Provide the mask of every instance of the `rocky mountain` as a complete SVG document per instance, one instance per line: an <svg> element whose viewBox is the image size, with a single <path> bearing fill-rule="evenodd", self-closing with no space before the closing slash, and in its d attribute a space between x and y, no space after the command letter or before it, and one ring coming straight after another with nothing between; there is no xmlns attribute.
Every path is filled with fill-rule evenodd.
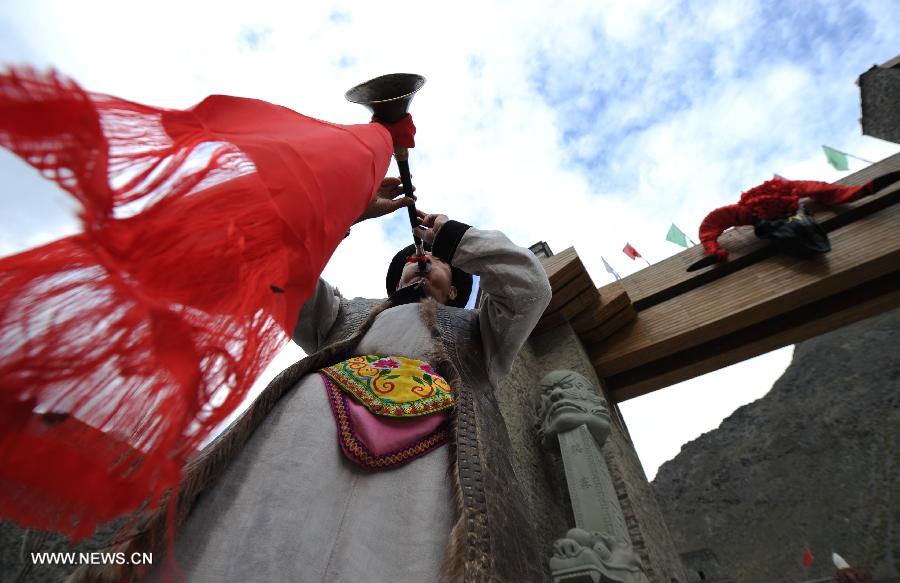
<svg viewBox="0 0 900 583"><path fill-rule="evenodd" d="M895 310L798 344L791 364L766 396L735 411L716 429L685 445L677 456L660 468L653 486L679 552L708 548L716 553L723 569L738 583L793 583L832 575L831 553L836 550L854 567L866 569L874 580L897 577L900 570L900 353L900 310ZM811 567L802 566L803 547L808 546L814 557Z"/></svg>

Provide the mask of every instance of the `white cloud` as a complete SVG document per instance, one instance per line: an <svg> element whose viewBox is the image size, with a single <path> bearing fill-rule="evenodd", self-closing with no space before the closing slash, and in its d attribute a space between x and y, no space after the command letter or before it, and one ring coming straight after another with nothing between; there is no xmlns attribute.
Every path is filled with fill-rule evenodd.
<svg viewBox="0 0 900 583"><path fill-rule="evenodd" d="M601 254L624 276L644 266L620 253L627 240L653 262L680 250L663 239L672 220L694 239L703 215L776 172L788 177L833 180L843 175L825 166L821 143L877 160L897 151L898 146L859 136L857 75L873 64L893 57L900 21L891 1L792 7L773 2L733 0L699 5L669 1L460 3L440 7L420 2L382 4L351 2L158 2L150 4L49 0L10 4L1 26L0 57L56 66L89 89L165 107L187 108L209 94L224 93L262 98L332 122L363 123L369 117L361 107L343 101L343 91L361 81L390 71L418 72L429 79L412 108L419 132L411 163L422 209L443 212L481 227L502 229L523 246L544 239L557 251L574 244L598 285L611 280L600 263ZM324 272L347 296L382 296L384 265L409 236L402 219L357 225ZM4 207L15 203L17 216L40 217L0 239L0 250L23 248L49 223L71 229L73 207L43 196L25 202L3 190ZM719 418L770 384L772 365L749 364L740 375L756 383L745 391L729 391L727 404L714 407L680 386L628 404L628 408L659 395L679 394L677 416L688 427L705 411ZM637 412L628 417L649 473L658 455L644 456L643 422ZM24 168L0 157L4 179L23 176ZM651 429L653 443L674 441ZM37 192L35 175L24 189Z"/></svg>

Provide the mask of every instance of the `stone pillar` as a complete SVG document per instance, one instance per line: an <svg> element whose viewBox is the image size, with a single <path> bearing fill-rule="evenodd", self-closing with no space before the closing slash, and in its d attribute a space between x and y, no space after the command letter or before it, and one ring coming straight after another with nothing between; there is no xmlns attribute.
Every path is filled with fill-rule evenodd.
<svg viewBox="0 0 900 583"><path fill-rule="evenodd" d="M577 428L558 434L559 446L562 455L569 495L575 518L575 525L583 530L611 533L628 539L628 532L624 517L605 459L586 425L581 425Z"/></svg>
<svg viewBox="0 0 900 583"><path fill-rule="evenodd" d="M575 524L562 458L557 446L556 453L547 452L535 438L535 388L549 371L565 369L577 372L585 378L592 389L602 386L576 333L566 324L531 337L522 349L504 383L498 388L497 399L508 429L514 454L512 461L525 497L543 554L548 557L553 553L559 536ZM626 427L614 404L607 402L601 390L598 395L611 418L609 435L602 449L628 529L630 541L643 566L644 572L651 583L686 583L687 577L651 488L628 436ZM551 579L548 567L546 577Z"/></svg>
<svg viewBox="0 0 900 583"><path fill-rule="evenodd" d="M549 564L553 583L597 583L601 582L634 583L649 583L639 559L633 550L624 516L601 448L610 433L609 414L595 388L584 376L569 370L557 370L546 375L539 384L537 394L537 437L544 449L561 451L569 494L576 526L555 542L553 555Z"/></svg>

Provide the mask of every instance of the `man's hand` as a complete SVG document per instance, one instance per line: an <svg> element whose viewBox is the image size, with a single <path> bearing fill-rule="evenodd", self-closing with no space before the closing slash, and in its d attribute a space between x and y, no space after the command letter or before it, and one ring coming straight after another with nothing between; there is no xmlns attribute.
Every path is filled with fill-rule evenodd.
<svg viewBox="0 0 900 583"><path fill-rule="evenodd" d="M401 179L394 177L388 177L383 180L377 192L375 197L366 209L355 222L354 224L369 219L384 216L398 209L414 203L417 197L413 196L409 197L401 196L404 194Z"/></svg>
<svg viewBox="0 0 900 583"><path fill-rule="evenodd" d="M427 243L433 244L435 239L443 225L449 220L447 216L442 214L427 214L422 211L417 209L417 214L419 221L419 226L413 229L414 235L420 238Z"/></svg>

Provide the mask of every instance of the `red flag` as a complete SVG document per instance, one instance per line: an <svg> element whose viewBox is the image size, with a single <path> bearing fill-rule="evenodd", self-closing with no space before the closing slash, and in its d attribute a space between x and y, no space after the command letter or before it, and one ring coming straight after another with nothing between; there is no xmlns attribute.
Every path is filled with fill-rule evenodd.
<svg viewBox="0 0 900 583"><path fill-rule="evenodd" d="M808 546L804 551L802 558L803 565L807 567L811 566L813 562L814 558Z"/></svg>
<svg viewBox="0 0 900 583"><path fill-rule="evenodd" d="M78 537L91 533L96 524L135 509L146 500L152 505L179 482L183 465L209 433L241 403L259 373L288 338L303 302L309 297L324 266L354 220L365 210L387 169L392 151L391 134L378 124L343 126L316 120L263 101L216 95L185 111L166 110L88 92L60 74L18 70L0 73L0 143L66 190L81 204L82 233L0 260L0 515L26 527L59 530Z"/></svg>
<svg viewBox="0 0 900 583"><path fill-rule="evenodd" d="M642 257L640 253L632 246L628 243L625 244L627 245L623 248L623 252L632 259L635 260L640 257Z"/></svg>

